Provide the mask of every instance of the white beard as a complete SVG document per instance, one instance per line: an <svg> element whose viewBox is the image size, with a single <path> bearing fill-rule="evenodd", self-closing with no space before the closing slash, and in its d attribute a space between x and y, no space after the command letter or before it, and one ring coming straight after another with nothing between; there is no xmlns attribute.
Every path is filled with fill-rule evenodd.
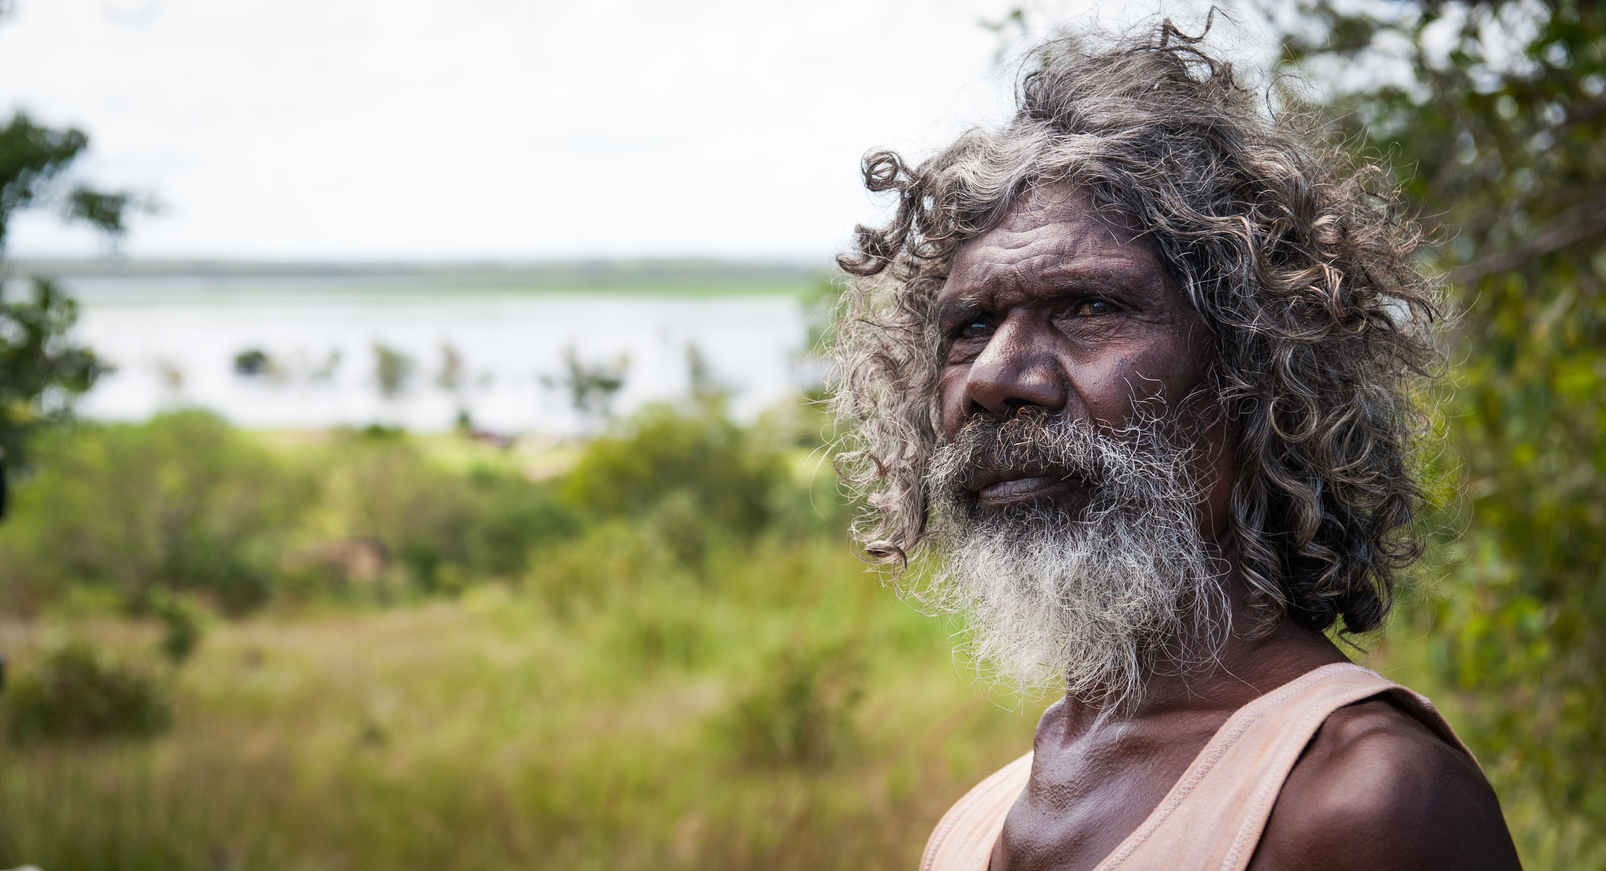
<svg viewBox="0 0 1606 871"><path fill-rule="evenodd" d="M1225 595L1197 529L1198 492L1188 483L1184 454L1165 445L1152 427L1113 438L1086 427L1040 418L1021 423L985 424L979 434L963 434L937 452L932 471L933 543L941 565L919 598L932 610L965 615L967 647L987 678L1004 681L1027 693L1056 686L1074 697L1116 706L1140 696L1146 674L1165 663L1179 668L1214 657L1229 627ZM970 472L980 467L1019 468L1034 461L1068 469L1092 482L1091 505L1076 519L1049 502L990 512L978 509L975 494L961 485Z"/></svg>

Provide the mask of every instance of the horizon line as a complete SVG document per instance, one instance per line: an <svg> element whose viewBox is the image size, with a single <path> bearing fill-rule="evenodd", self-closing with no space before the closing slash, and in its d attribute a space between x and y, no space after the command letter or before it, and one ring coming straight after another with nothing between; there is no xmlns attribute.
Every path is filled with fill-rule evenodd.
<svg viewBox="0 0 1606 871"><path fill-rule="evenodd" d="M104 256L96 257L21 257L0 259L0 279L50 277L63 278L256 277L471 277L517 279L704 278L815 278L836 272L835 264L792 258L648 257L505 258L478 258L423 260L381 259L311 259L136 257Z"/></svg>

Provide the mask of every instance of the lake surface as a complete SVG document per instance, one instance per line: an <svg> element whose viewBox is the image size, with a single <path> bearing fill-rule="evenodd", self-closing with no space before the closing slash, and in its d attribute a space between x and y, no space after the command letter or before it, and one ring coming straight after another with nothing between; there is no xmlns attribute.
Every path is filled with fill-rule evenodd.
<svg viewBox="0 0 1606 871"><path fill-rule="evenodd" d="M675 290L581 291L445 287L379 278L82 278L62 282L81 304L76 337L117 368L80 401L79 414L95 419L140 420L166 409L199 406L215 410L238 425L255 428L307 428L378 423L421 431L449 430L465 412L477 427L500 433L574 434L585 428L587 417L575 409L568 384L569 354L584 367L616 368L624 377L611 408L624 414L646 402L683 397L691 387L690 349L700 352L711 380L730 393L733 414L744 419L808 386L819 369L805 352L808 329L798 294L781 292L700 294ZM385 390L380 347L391 356L391 390Z"/></svg>

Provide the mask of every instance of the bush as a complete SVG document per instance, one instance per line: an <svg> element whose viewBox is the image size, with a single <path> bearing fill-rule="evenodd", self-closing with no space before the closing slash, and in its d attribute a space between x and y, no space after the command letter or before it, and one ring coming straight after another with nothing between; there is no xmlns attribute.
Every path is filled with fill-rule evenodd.
<svg viewBox="0 0 1606 871"><path fill-rule="evenodd" d="M683 416L668 406L650 406L626 423L621 433L593 440L564 484L563 495L582 510L606 516L639 517L662 513L668 527L684 526L675 515L695 514L703 528L746 537L761 531L770 520L772 492L788 480L782 455L715 411ZM686 540L675 545L690 553L701 553L705 543Z"/></svg>
<svg viewBox="0 0 1606 871"><path fill-rule="evenodd" d="M38 475L18 489L15 515L0 530L0 557L16 570L18 585L12 596L46 598L73 584L103 584L120 590L133 608L144 608L153 591L164 588L202 591L230 612L246 611L269 598L279 548L313 494L310 482L293 476L275 457L213 415L196 410L161 415L144 425L84 426L37 446Z"/></svg>
<svg viewBox="0 0 1606 871"><path fill-rule="evenodd" d="M281 583L306 595L343 591L353 580L388 580L394 568L424 593L451 592L477 577L517 578L527 570L531 549L579 530L577 513L558 497L555 484L530 482L511 470L477 468L465 474L438 466L407 433L383 428L338 432L324 445L280 455L208 412L186 411L160 416L142 425L85 426L39 443L37 473L18 488L16 510L0 530L0 562L8 571L2 595L13 608L27 612L79 588L113 589L131 611L156 614L170 625L171 655L181 658L196 628L185 614L162 610L170 595L196 594L230 614L246 612L270 599Z"/></svg>
<svg viewBox="0 0 1606 871"><path fill-rule="evenodd" d="M520 476L481 467L474 470L468 478L469 492L478 516L469 528L463 548L468 566L475 571L495 576L516 577L528 569L531 550L550 541L569 538L580 532L581 522L573 510L560 501L555 484L531 483Z"/></svg>
<svg viewBox="0 0 1606 871"><path fill-rule="evenodd" d="M355 432L340 436L326 453L314 458L323 487L322 505L336 532L350 540L374 542L385 559L401 566L415 585L426 593L455 590L463 575L517 577L527 568L530 550L547 541L572 534L579 526L573 512L557 500L552 485L533 483L514 473L481 467L464 476L431 463L415 443L402 435Z"/></svg>
<svg viewBox="0 0 1606 871"><path fill-rule="evenodd" d="M203 606L191 595L160 591L151 597L150 609L162 623L163 633L158 645L159 652L175 665L181 665L194 653L206 631L207 615Z"/></svg>
<svg viewBox="0 0 1606 871"><path fill-rule="evenodd" d="M160 683L151 675L80 639L49 646L33 669L23 674L5 696L8 733L21 744L49 740L152 736L166 730L172 724L172 704Z"/></svg>
<svg viewBox="0 0 1606 871"><path fill-rule="evenodd" d="M163 618L169 631L167 655L180 662L199 637L197 616L174 604L186 596L231 615L246 612L280 592L303 598L327 595L388 603L404 584L425 595L452 594L481 579L524 580L534 553L556 558L555 543L577 540L605 527L629 528L633 548L652 560L706 577L710 560L761 535L793 541L842 524L828 473L806 487L794 482L788 458L799 454L799 435L819 428L806 414L772 415L757 427L738 427L711 401L681 413L666 406L652 407L583 448L575 469L552 481L532 482L499 459L463 470L435 460L418 439L396 429L344 430L293 451L269 450L260 438L235 430L211 413L188 411L159 416L146 424L85 426L40 442L36 475L18 487L16 513L0 530L0 562L7 570L0 598L23 613L87 589L120 599L131 612Z"/></svg>
<svg viewBox="0 0 1606 871"><path fill-rule="evenodd" d="M831 764L852 741L854 733L851 715L862 698L862 661L856 650L844 644L818 644L793 647L769 658L748 688L738 696L717 726L748 763L822 767Z"/></svg>

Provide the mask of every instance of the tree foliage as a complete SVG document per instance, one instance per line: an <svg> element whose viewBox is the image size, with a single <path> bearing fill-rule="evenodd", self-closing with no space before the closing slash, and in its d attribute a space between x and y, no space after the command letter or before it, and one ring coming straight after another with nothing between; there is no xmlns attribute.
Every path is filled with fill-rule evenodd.
<svg viewBox="0 0 1606 871"><path fill-rule="evenodd" d="M70 343L65 337L77 318L77 304L51 280L34 279L32 298L13 301L0 297L0 456L14 466L25 461L24 444L34 429L62 421L68 415L70 398L89 389L105 368L90 350Z"/></svg>
<svg viewBox="0 0 1606 871"><path fill-rule="evenodd" d="M1324 1L1306 4L1289 27L1285 58L1328 82L1364 84L1334 99L1355 143L1384 153L1437 237L1436 265L1447 272L1462 311L1451 341L1457 390L1445 410L1466 486L1449 573L1432 605L1441 668L1467 693L1472 742L1506 792L1538 797L1555 812L1597 832L1606 814L1606 687L1599 666L1606 658L1606 256L1606 8L1592 0L1414 2L1359 12Z"/></svg>
<svg viewBox="0 0 1606 871"><path fill-rule="evenodd" d="M19 493L17 517L0 540L0 561L6 568L7 596L19 607L74 586L100 586L118 591L129 606L139 611L157 606L165 591L201 591L226 610L241 611L263 602L271 592L273 576L290 525L312 499L311 482L285 471L273 455L208 412L188 411L165 414L144 425L80 426L37 444L37 474Z"/></svg>
<svg viewBox="0 0 1606 871"><path fill-rule="evenodd" d="M77 128L54 128L38 124L25 112L19 111L0 129L0 252L4 249L9 221L16 210L38 206L56 206L67 220L85 221L115 239L126 231L125 219L131 209L149 205L143 197L127 191L104 192L82 183L70 183L68 169L88 147L89 137Z"/></svg>
<svg viewBox="0 0 1606 871"><path fill-rule="evenodd" d="M34 278L32 298L13 302L0 295L0 515L4 509L4 463L14 468L24 462L23 448L33 430L68 418L71 398L88 390L105 368L89 350L72 345L66 337L77 316L76 304L52 280ZM38 124L27 113L18 111L0 129L0 254L4 253L10 219L18 209L54 206L66 221L85 221L116 241L126 230L126 216L134 209L150 209L149 199L127 191L107 192L71 180L69 169L90 144L87 134L75 128L54 128ZM9 9L0 4L0 18ZM0 283L7 276L0 270Z"/></svg>
<svg viewBox="0 0 1606 871"><path fill-rule="evenodd" d="M717 410L688 416L668 406L650 406L628 421L619 433L594 439L564 484L564 495L572 502L600 515L642 517L668 509L684 511L688 523L704 524L746 536L760 531L771 519L771 492L787 480L782 457Z"/></svg>

